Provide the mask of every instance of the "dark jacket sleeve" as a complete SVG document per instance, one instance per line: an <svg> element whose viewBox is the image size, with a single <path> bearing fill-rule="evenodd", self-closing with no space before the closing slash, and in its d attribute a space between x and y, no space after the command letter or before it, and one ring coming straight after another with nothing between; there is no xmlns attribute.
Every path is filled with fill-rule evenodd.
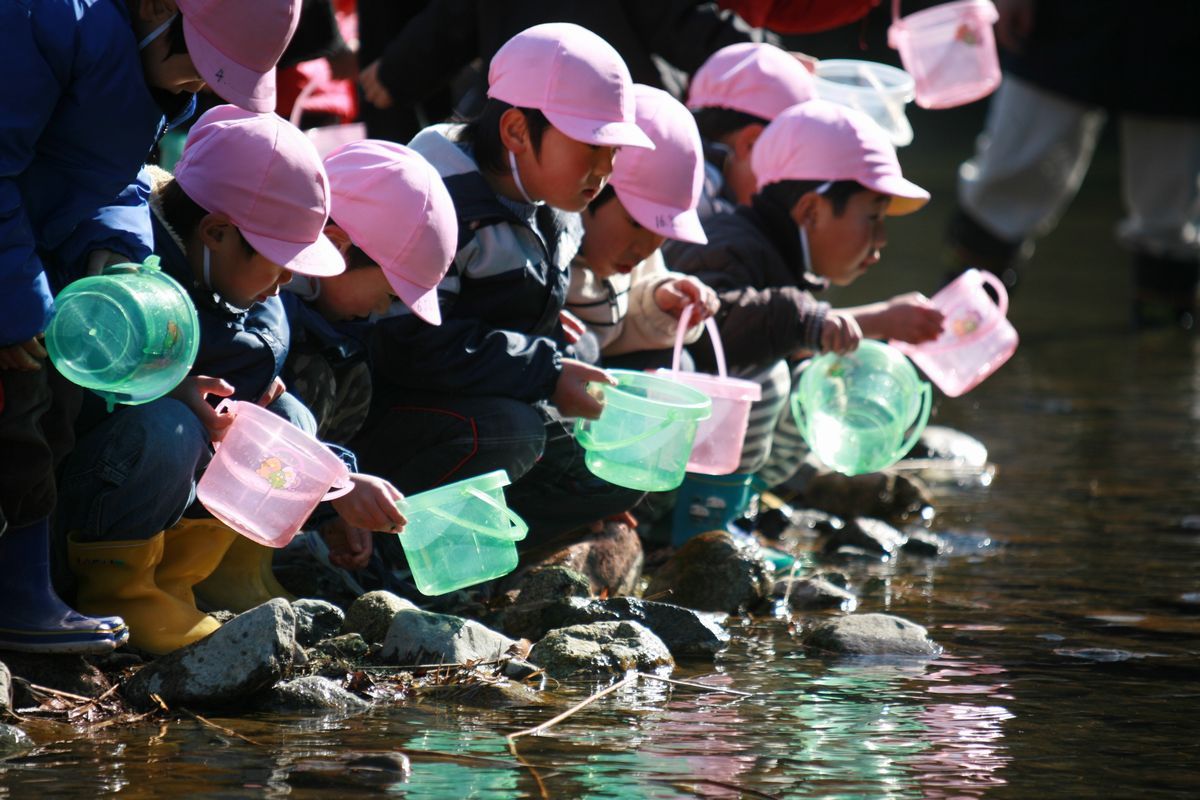
<svg viewBox="0 0 1200 800"><path fill-rule="evenodd" d="M621 4L631 24L648 51L657 54L674 66L689 74L694 73L713 52L728 45L752 41L749 32L738 27L733 14L721 11L715 3L700 3L693 0L622 0Z"/></svg>
<svg viewBox="0 0 1200 800"><path fill-rule="evenodd" d="M477 0L432 0L420 13L413 17L391 41L380 58L379 77L397 105L404 106L418 103L434 93L478 55Z"/></svg>

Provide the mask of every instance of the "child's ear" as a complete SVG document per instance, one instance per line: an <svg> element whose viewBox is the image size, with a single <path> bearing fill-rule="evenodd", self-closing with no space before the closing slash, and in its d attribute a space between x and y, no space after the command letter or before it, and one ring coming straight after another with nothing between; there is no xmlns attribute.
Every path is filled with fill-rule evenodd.
<svg viewBox="0 0 1200 800"><path fill-rule="evenodd" d="M501 116L499 122L499 132L502 145L516 155L522 154L529 145L529 133L527 121L523 112L516 108L508 108Z"/></svg>
<svg viewBox="0 0 1200 800"><path fill-rule="evenodd" d="M348 234L338 226L334 224L328 224L323 231L325 235L335 246L344 257L353 244Z"/></svg>
<svg viewBox="0 0 1200 800"><path fill-rule="evenodd" d="M226 215L218 213L209 213L202 218L197 227L196 233L202 244L206 245L211 249L218 249L232 232L233 224Z"/></svg>
<svg viewBox="0 0 1200 800"><path fill-rule="evenodd" d="M805 227L815 222L821 198L815 191L809 191L802 195L791 208L790 215L793 220L798 226Z"/></svg>

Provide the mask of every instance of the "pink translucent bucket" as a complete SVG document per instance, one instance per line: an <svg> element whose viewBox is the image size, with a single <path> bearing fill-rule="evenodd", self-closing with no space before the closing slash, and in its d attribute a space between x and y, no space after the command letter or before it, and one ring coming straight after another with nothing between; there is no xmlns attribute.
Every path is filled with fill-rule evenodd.
<svg viewBox="0 0 1200 800"><path fill-rule="evenodd" d="M285 419L253 403L224 400L217 408L218 413L233 413L235 418L221 442L213 445L217 451L196 487L198 499L212 515L250 539L270 547L283 547L292 539L320 502L342 496L353 488L347 467L338 457L320 442Z"/></svg>
<svg viewBox="0 0 1200 800"><path fill-rule="evenodd" d="M888 31L889 46L898 50L905 70L915 79L915 100L919 106L929 109L949 108L975 101L993 92L1000 83L1001 75L992 27L998 19L998 12L991 0L961 0L940 5L900 18L900 1L893 0L893 22Z"/></svg>
<svg viewBox="0 0 1200 800"><path fill-rule="evenodd" d="M1008 296L1002 281L989 272L970 268L932 297L931 302L945 315L944 330L937 340L918 345L892 341L892 345L906 354L947 396L957 397L972 389L993 373L1011 357L1018 344L1018 334L1007 318ZM993 287L999 301L993 302L984 285Z"/></svg>
<svg viewBox="0 0 1200 800"><path fill-rule="evenodd" d="M724 475L734 473L739 465L752 402L761 399L761 386L755 382L727 377L725 358L717 326L711 317L705 321L718 366L718 375L680 371L680 363L684 339L692 313L692 306L687 306L678 321L672 370L660 369L654 373L686 385L707 395L712 401L711 417L700 422L695 441L686 469L690 472L711 475Z"/></svg>

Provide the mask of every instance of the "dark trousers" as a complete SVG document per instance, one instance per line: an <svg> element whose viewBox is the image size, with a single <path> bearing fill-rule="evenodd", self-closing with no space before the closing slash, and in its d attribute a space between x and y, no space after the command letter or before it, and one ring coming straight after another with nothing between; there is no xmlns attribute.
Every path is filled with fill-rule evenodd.
<svg viewBox="0 0 1200 800"><path fill-rule="evenodd" d="M42 369L32 372L0 370L3 405L0 409L0 532L5 522L14 527L22 527L49 517L54 509L56 500L55 466L70 450L74 442L73 425L82 391L61 377L48 362L43 362Z"/></svg>

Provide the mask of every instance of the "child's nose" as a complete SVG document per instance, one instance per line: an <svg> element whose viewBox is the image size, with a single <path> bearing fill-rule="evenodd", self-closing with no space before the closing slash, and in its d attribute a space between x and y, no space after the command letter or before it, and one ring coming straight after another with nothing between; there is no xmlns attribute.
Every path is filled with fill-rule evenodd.
<svg viewBox="0 0 1200 800"><path fill-rule="evenodd" d="M593 171L597 176L606 177L611 175L617 150L612 147L601 147L596 150L596 155L593 167Z"/></svg>

